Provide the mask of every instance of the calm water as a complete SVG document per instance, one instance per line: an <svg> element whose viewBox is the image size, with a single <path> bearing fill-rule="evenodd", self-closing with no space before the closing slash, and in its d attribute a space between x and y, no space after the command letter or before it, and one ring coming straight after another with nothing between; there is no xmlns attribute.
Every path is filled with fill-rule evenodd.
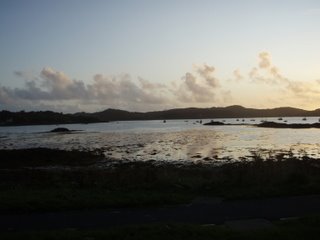
<svg viewBox="0 0 320 240"><path fill-rule="evenodd" d="M43 147L66 149L102 149L108 157L114 160L127 160L131 161L140 160L172 161L215 162L241 160L245 158L249 158L258 151L263 156L273 155L278 153L291 151L296 156L306 155L314 157L320 157L320 129L282 129L258 128L251 125L260 123L261 120L292 123L311 123L318 122L318 117L310 117L303 121L301 117L297 118L284 118L280 121L276 118L232 119L215 119L227 123L240 124L244 123L248 125L226 126L204 126L197 120L169 120L165 123L161 121L130 121L90 124L50 125L32 126L0 127L0 149L9 149ZM58 127L68 127L71 130L81 130L71 133L47 133L52 129ZM204 119L203 123L211 121Z"/></svg>

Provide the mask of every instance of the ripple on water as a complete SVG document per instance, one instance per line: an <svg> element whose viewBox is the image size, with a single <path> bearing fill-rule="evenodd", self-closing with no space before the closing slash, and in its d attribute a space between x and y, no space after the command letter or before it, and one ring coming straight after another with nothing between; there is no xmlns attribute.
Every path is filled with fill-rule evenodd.
<svg viewBox="0 0 320 240"><path fill-rule="evenodd" d="M0 149L7 149L43 147L65 149L102 149L108 157L119 161L125 159L133 161L137 160L142 161L148 160L161 161L176 161L205 162L243 160L249 156L252 158L258 155L262 157L275 156L281 152L288 156L307 156L320 157L320 143L317 141L320 130L313 131L302 129L297 130L283 129L279 131L276 129L264 129L251 127L239 126L237 127L225 127L189 130L174 132L148 132L144 133L128 132L119 132L115 133L103 132L85 132L68 134L30 133L1 134Z"/></svg>

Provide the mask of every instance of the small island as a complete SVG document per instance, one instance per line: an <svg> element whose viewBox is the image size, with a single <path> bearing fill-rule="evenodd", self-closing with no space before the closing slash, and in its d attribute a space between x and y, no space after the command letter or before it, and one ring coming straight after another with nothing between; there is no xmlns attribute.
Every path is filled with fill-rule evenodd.
<svg viewBox="0 0 320 240"><path fill-rule="evenodd" d="M50 131L50 132L54 133L61 132L70 132L72 131L67 128L59 127L57 128L56 128Z"/></svg>
<svg viewBox="0 0 320 240"><path fill-rule="evenodd" d="M226 125L222 122L216 121L211 120L210 122L202 124L205 125Z"/></svg>

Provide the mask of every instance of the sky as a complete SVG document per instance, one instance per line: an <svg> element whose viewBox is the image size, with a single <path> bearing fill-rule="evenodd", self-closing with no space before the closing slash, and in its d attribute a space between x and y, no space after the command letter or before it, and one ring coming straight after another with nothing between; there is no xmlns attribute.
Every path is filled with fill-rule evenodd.
<svg viewBox="0 0 320 240"><path fill-rule="evenodd" d="M93 112L111 108L133 111L148 111L187 107L222 107L232 105L239 105L256 108L270 108L288 106L312 110L320 107L320 0L226 0L222 1L214 0L113 0L0 0L0 110L20 111L52 110L62 112Z"/></svg>

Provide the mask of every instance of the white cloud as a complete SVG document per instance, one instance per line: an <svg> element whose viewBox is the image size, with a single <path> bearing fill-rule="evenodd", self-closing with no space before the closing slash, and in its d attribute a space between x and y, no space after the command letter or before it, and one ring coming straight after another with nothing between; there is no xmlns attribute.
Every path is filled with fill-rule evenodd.
<svg viewBox="0 0 320 240"><path fill-rule="evenodd" d="M269 53L267 52L262 52L258 54L258 58L259 56L258 67L253 67L249 73L249 78L254 82L258 83L275 84L288 83L289 80L281 74L279 68L273 65L271 61L271 57Z"/></svg>
<svg viewBox="0 0 320 240"><path fill-rule="evenodd" d="M189 93L189 101L194 102L208 102L213 100L213 96L214 96L213 92L208 88L203 85L205 84L201 84L194 75L190 73L186 73L184 77L183 78L183 84L185 87L183 90Z"/></svg>
<svg viewBox="0 0 320 240"><path fill-rule="evenodd" d="M303 105L307 102L319 102L319 97L320 91L318 90L317 81L298 81L292 80L286 77L280 72L279 68L272 63L270 54L266 52L263 52L258 55L259 59L258 63L258 67L253 67L249 73L249 77L253 83L263 83L268 85L274 88L272 94L280 99L284 97L286 101L281 101L290 103L292 102L296 102L295 105Z"/></svg>
<svg viewBox="0 0 320 240"><path fill-rule="evenodd" d="M117 108L135 111L144 111L159 110L178 107L206 107L230 104L252 104L252 97L257 103L267 105L271 103L276 103L279 98L283 104L297 102L296 106L301 106L305 103L310 103L314 105L320 101L320 81L295 81L287 78L271 60L271 54L262 51L258 56L258 60L248 73L248 77L244 77L241 70L237 69L232 72L233 79L220 82L216 75L215 67L205 64L193 66L193 71L187 72L180 78L167 84L150 81L141 77L133 78L129 74L111 75L95 74L90 82L70 78L67 74L49 67L44 68L37 74L20 71L15 71L14 75L24 80L24 87L12 88L0 86L0 103L1 109L49 109L71 111L95 111L110 108ZM241 81L241 86L234 83Z"/></svg>
<svg viewBox="0 0 320 240"><path fill-rule="evenodd" d="M216 96L217 94L216 89L220 87L219 81L214 77L213 73L215 72L215 68L206 64L201 65L194 65L195 73L187 72L181 79L182 81L177 82L173 84L173 88L172 92L176 98L176 100L182 103L195 104L197 105L202 104L208 104L213 105L216 101Z"/></svg>
<svg viewBox="0 0 320 240"><path fill-rule="evenodd" d="M219 82L213 75L215 68L212 66L206 65L208 64L204 64L200 66L195 65L196 70L199 75L203 78L210 87L215 88L219 86Z"/></svg>
<svg viewBox="0 0 320 240"><path fill-rule="evenodd" d="M158 83L153 83L147 80L140 77L138 77L138 79L142 88L142 89L147 90L161 89L165 89L167 85Z"/></svg>
<svg viewBox="0 0 320 240"><path fill-rule="evenodd" d="M136 81L132 79L130 75L126 74L115 76L105 76L101 74L96 74L91 83L87 84L80 80L72 79L62 72L46 67L36 76L31 79L25 79L25 83L24 87L18 88L14 88L0 87L0 101L3 109L5 105L12 107L12 104L26 106L31 103L36 107L42 105L49 105L53 106L58 105L72 105L76 109L76 105L81 104L82 107L91 106L104 106L104 108L112 107L117 108L126 108L130 110L151 110L167 106L169 99L167 86L163 84L152 83L147 80L140 78ZM14 73L17 77L26 78L25 72L16 71Z"/></svg>
<svg viewBox="0 0 320 240"><path fill-rule="evenodd" d="M133 81L129 75L124 75L116 77L109 77L98 74L94 76L94 81L92 85L88 85L88 90L89 96L93 99L105 104L120 105L120 106L130 104L136 105L137 104L143 104L147 105L158 104L166 104L166 99L159 90L165 87L161 85L152 84L145 80L142 81L144 85L140 86Z"/></svg>
<svg viewBox="0 0 320 240"><path fill-rule="evenodd" d="M79 105L83 108L119 108L138 111L157 110L181 106L186 106L186 104L203 104L214 105L217 93L216 90L220 85L218 80L214 76L215 68L206 64L194 66L194 73L186 73L180 80L176 80L173 84L156 83L140 77L133 79L129 74L125 74L113 76L108 76L101 74L94 75L91 83L86 83L82 80L72 79L64 73L49 67L43 68L39 74L31 76L22 71L15 71L14 74L25 80L24 87L17 88L13 88L0 87L0 102L5 105L12 103L24 105L45 106L59 106L63 105L68 106L74 106L75 111L79 109Z"/></svg>
<svg viewBox="0 0 320 240"><path fill-rule="evenodd" d="M244 79L244 78L241 74L239 69L237 69L233 71L233 75L236 81L238 82Z"/></svg>
<svg viewBox="0 0 320 240"><path fill-rule="evenodd" d="M269 68L271 66L270 57L269 53L265 52L261 52L260 54L259 52L259 67L263 69Z"/></svg>

